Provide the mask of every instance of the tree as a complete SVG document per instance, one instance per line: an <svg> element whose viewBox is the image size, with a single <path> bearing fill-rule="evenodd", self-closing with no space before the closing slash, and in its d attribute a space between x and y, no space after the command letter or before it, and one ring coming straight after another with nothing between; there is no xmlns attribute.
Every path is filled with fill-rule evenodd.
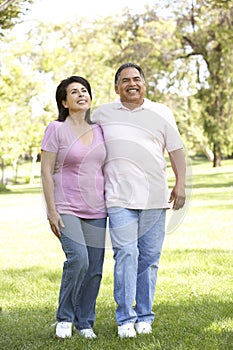
<svg viewBox="0 0 233 350"><path fill-rule="evenodd" d="M110 25L106 28L103 40L104 22L90 28L77 22L78 33L73 30L74 24L67 23L60 26L56 25L47 26L40 23L24 37L22 41L17 40L9 33L5 36L4 41L0 47L1 60L0 65L1 70L0 93L4 104L0 114L0 131L1 143L0 156L3 174L5 165L10 163L14 165L16 176L18 159L26 154L35 162L39 152L45 127L48 122L57 118L57 112L55 104L55 89L59 82L66 77L74 74L83 76L89 79L91 83L94 97L93 108L106 101L107 96L111 99L110 93L114 94L113 85L113 68L106 67L104 60L108 57L107 53L111 46L111 41L107 39ZM33 173L30 178L33 180ZM4 181L4 175L1 180Z"/></svg>
<svg viewBox="0 0 233 350"><path fill-rule="evenodd" d="M92 23L87 26L81 19L74 22L62 23L61 25L45 24L41 23L33 28L28 34L26 42L31 43L32 50L28 59L34 67L34 69L45 75L50 76L55 86L64 78L71 75L80 75L85 77L90 81L93 91L94 97L92 106L95 107L105 102L112 100L115 96L113 87L115 66L108 66L106 63L119 48L112 41L112 27L116 20L110 17Z"/></svg>
<svg viewBox="0 0 233 350"><path fill-rule="evenodd" d="M104 18L90 23L80 20L57 25L38 23L27 33L21 42L15 38L7 30L0 46L1 59L0 64L1 75L0 86L1 105L0 122L0 132L1 142L0 157L2 161L2 168L8 162L14 163L17 174L17 160L26 154L35 160L40 148L41 141L45 127L49 121L56 119L55 89L60 81L70 75L80 75L85 77L91 82L93 93L93 109L103 103L108 102L116 98L114 90L114 74L119 65L127 61L133 61L142 66L146 74L147 84L147 98L166 103L174 111L177 122L185 142L194 154L201 149L211 158L210 147L217 157L219 147L221 156L231 154L233 149L232 92L232 40L231 33L232 15L230 1L226 1L221 8L221 1L199 1L195 7L190 5L191 1L180 0L175 2L155 0L155 7L146 9L144 13L135 15L126 9L122 15ZM222 44L227 41L227 45Z"/></svg>
<svg viewBox="0 0 233 350"><path fill-rule="evenodd" d="M221 157L232 154L233 146L233 127L232 112L233 80L232 67L233 61L231 53L233 48L232 23L233 8L232 1L191 1L180 0L172 3L166 0L163 3L159 2L151 9L140 15L133 15L128 11L125 15L125 20L114 28L115 33L113 39L121 47L116 56L109 63L135 60L145 68L149 88L148 95L155 100L159 99L170 105L175 112L181 132L188 137L188 142L193 145L198 143L210 159L211 157L210 147L213 155L213 166L221 165Z"/></svg>
<svg viewBox="0 0 233 350"><path fill-rule="evenodd" d="M232 111L233 105L232 101L233 93L233 76L232 69L233 61L232 57L233 43L233 38L232 34L233 26L233 8L231 0L221 4L219 1L212 2L200 0L191 6L189 14L181 16L178 21L178 26L184 54L179 57L186 60L196 57L197 78L199 85L199 91L196 95L202 106L202 115L204 131L207 136L214 155L213 164L214 167L221 165L221 159L223 154L227 155L232 153L233 141L232 135L233 129L233 122ZM200 65L205 66L205 72L200 70Z"/></svg>
<svg viewBox="0 0 233 350"><path fill-rule="evenodd" d="M32 3L34 1L32 0L25 0L27 1L21 0L6 0L4 1L0 1L0 30L2 31L10 28L16 24L20 18L21 15L25 13L28 9L28 5ZM3 32L0 32L1 36Z"/></svg>
<svg viewBox="0 0 233 350"><path fill-rule="evenodd" d="M26 154L33 159L36 150L38 155L44 128L48 121L50 116L45 109L49 102L36 104L40 106L40 110L35 108L36 101L40 99L46 86L43 76L33 70L33 66L28 58L32 50L30 44L26 41L16 43L10 34L9 37L5 36L4 42L0 47L1 61L0 65L1 69L0 92L1 100L0 127L0 137L1 141L0 158L2 173L2 183L4 183L4 169L6 165L12 164L15 172L15 176L14 180L17 181L18 160Z"/></svg>
<svg viewBox="0 0 233 350"><path fill-rule="evenodd" d="M196 147L198 140L204 144L204 137L198 135L198 133L202 134L202 130L190 120L190 108L193 108L193 115L199 117L199 108L196 104L191 102L190 96L197 91L195 84L195 80L196 72L181 64L181 60L177 58L177 52L180 48L180 40L176 36L176 24L175 17L165 15L167 12L160 13L159 6L155 6L155 8L147 9L145 13L135 15L127 10L121 22L113 26L113 41L118 47L116 54L112 56L108 63L110 66L129 61L137 63L143 67L146 76L147 84L147 97L155 101L164 102L174 111L179 128L186 142L191 147ZM191 132L192 127L196 133Z"/></svg>

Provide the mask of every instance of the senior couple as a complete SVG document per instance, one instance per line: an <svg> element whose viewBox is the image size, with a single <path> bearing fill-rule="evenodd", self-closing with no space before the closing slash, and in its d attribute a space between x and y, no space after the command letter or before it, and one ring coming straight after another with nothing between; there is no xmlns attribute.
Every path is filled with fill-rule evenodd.
<svg viewBox="0 0 233 350"><path fill-rule="evenodd" d="M105 104L90 114L92 96L90 83L84 78L79 76L72 76L62 81L57 87L56 96L58 111L58 119L47 126L42 143L41 166L42 184L47 210L47 215L52 231L59 239L66 258L63 268L57 313L56 336L62 338L71 337L73 326L80 335L89 339L97 338L93 328L95 320L95 308L101 280L104 257L106 218L109 217L109 227L115 262L114 271L114 297L117 305L116 318L119 338L130 338L140 334L151 334L154 315L152 308L160 256L164 239L166 210L170 208L177 210L183 207L185 202L185 160L182 141L173 114L170 109L161 103L153 102L145 98L146 86L145 77L142 69L134 63L124 63L115 73L115 92L119 95L119 99L112 103ZM174 187L169 194L166 178L165 150L167 151L175 177ZM60 171L53 171L57 163Z"/></svg>

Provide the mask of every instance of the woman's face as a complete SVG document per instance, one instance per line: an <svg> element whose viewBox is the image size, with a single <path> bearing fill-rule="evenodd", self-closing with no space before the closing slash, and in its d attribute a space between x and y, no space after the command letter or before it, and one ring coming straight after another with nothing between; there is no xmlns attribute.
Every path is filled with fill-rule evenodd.
<svg viewBox="0 0 233 350"><path fill-rule="evenodd" d="M66 90L67 92L66 100L62 101L64 108L68 108L69 112L85 111L89 109L91 105L91 99L89 94L88 91L85 86L80 83L76 82L74 82L69 85L68 86Z"/></svg>

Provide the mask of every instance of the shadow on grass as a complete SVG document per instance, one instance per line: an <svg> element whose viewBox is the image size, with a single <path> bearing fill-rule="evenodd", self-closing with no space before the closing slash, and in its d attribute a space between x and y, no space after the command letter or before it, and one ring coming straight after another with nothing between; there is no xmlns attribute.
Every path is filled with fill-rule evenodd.
<svg viewBox="0 0 233 350"><path fill-rule="evenodd" d="M75 333L71 339L61 340L55 338L55 326L51 326L55 321L58 288L60 281L60 270L48 271L40 267L19 269L11 269L3 271L4 276L9 278L9 285L4 284L4 290L9 290L7 299L8 307L0 309L0 348L10 350L36 350L40 349L59 350L72 350L76 349L89 350L157 350L231 350L233 334L230 324L232 325L232 302L224 300L224 295L215 297L213 294L196 296L184 295L176 299L177 291L174 291L174 298L168 298L160 302L157 297L157 305L153 305L156 316L151 335L138 336L134 339L127 339L121 340L117 338L117 328L115 320L115 303L111 294L113 286L109 286L110 292L97 299L97 319L94 327L98 337L95 341L87 341ZM11 301L11 295L15 294L15 298L20 291L19 304ZM21 282L25 283L25 299L22 303L22 289ZM17 284L12 283L17 280Z"/></svg>
<svg viewBox="0 0 233 350"><path fill-rule="evenodd" d="M199 350L208 349L215 350L226 349L224 350L231 349L233 339L232 318L232 303L215 299L212 295L211 298L207 295L186 300L179 304L175 305L167 303L159 304L156 310L155 333L161 345L161 349L201 349Z"/></svg>
<svg viewBox="0 0 233 350"><path fill-rule="evenodd" d="M233 178L232 173L227 174L215 173L215 174L195 175L193 177L193 188L214 188L229 187L233 186Z"/></svg>
<svg viewBox="0 0 233 350"><path fill-rule="evenodd" d="M4 191L0 192L0 196L2 194L6 195L7 194L11 195L18 194L27 194L42 193L42 187L40 185L36 186L24 185L20 185L22 186L12 186L6 189L6 191Z"/></svg>
<svg viewBox="0 0 233 350"><path fill-rule="evenodd" d="M156 307L156 319L153 326L153 333L149 335L138 336L134 339L125 339L121 340L117 338L117 328L115 322L114 315L115 305L102 303L97 305L97 320L94 328L98 338L92 342L81 338L74 330L72 339L60 340L55 338L55 325L53 327L55 311L54 305L48 304L44 306L30 305L23 307L17 307L13 308L9 311L1 310L0 315L0 329L1 333L0 344L1 349L13 350L21 350L25 349L36 350L40 349L63 350L83 349L98 350L134 349L153 350L159 349L166 350L180 349L185 350L231 350L233 333L231 329L223 326L225 322L232 318L232 304L206 297L204 297L183 302L174 306L168 303L160 304Z"/></svg>

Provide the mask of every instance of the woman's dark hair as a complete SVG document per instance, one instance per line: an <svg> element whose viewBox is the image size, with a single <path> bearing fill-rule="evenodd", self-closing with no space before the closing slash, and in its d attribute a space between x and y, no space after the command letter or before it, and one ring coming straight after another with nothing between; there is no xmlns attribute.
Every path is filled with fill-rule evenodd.
<svg viewBox="0 0 233 350"><path fill-rule="evenodd" d="M115 75L115 85L117 85L119 80L120 75L122 71L123 70L130 67L137 69L139 71L140 75L144 81L145 83L145 76L143 71L141 67L136 64L129 62L127 63L126 63L120 66L117 71Z"/></svg>
<svg viewBox="0 0 233 350"><path fill-rule="evenodd" d="M90 96L90 97L92 101L92 95L90 83L84 78L79 76L71 76L66 79L62 80L60 84L58 86L56 90L56 99L58 110L58 121L65 121L69 113L68 109L63 106L62 101L65 101L67 96L67 88L71 83L76 82L82 84L87 90ZM90 119L90 109L89 109L86 114L86 120Z"/></svg>

